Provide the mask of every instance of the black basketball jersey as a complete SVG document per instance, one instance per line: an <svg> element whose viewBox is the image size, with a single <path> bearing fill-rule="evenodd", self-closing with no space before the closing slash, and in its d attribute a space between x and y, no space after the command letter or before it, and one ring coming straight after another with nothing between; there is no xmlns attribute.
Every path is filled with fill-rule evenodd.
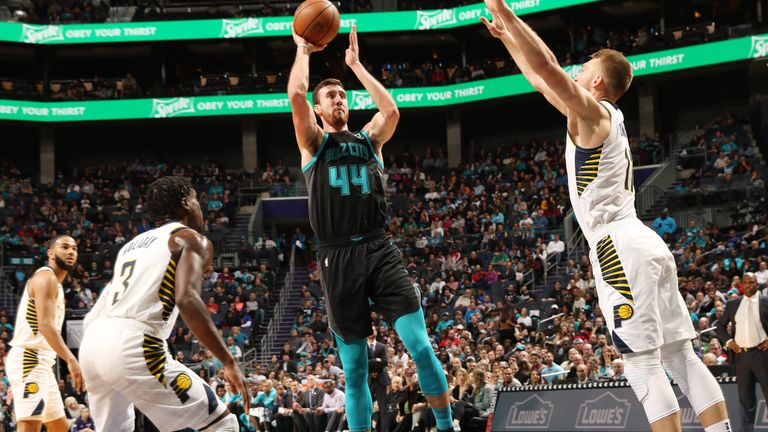
<svg viewBox="0 0 768 432"><path fill-rule="evenodd" d="M310 224L320 241L324 241L346 238L370 232L385 227L386 204L381 173L383 164L375 153L367 133L363 131L357 132L344 131L336 133L325 133L323 140L312 160L302 168L308 188Z"/></svg>

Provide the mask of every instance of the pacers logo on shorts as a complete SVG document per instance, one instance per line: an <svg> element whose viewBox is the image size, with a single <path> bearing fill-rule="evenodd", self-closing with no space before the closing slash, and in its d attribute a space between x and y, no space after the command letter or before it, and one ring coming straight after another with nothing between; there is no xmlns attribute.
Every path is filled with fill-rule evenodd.
<svg viewBox="0 0 768 432"><path fill-rule="evenodd" d="M629 304L623 304L614 306L614 328L621 328L622 322L629 319L633 316L634 312L633 307Z"/></svg>
<svg viewBox="0 0 768 432"><path fill-rule="evenodd" d="M188 392L191 387L192 381L189 375L185 373L181 373L171 382L171 386L173 390L182 403L185 403L189 399Z"/></svg>
<svg viewBox="0 0 768 432"><path fill-rule="evenodd" d="M39 385L33 382L32 382L25 384L23 398L27 398L31 395L38 393L39 389Z"/></svg>

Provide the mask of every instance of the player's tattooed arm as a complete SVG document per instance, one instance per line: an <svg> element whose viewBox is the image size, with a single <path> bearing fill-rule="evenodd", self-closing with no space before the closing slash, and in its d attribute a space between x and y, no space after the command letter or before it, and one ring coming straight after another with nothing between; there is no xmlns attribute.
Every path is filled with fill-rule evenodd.
<svg viewBox="0 0 768 432"><path fill-rule="evenodd" d="M307 42L293 31L293 38L297 46L296 57L290 73L288 85L288 96L292 111L292 115L297 143L302 155L302 167L310 161L323 138L323 132L317 121L311 105L307 98L309 91L309 57L311 53L322 50L326 46L316 46Z"/></svg>
<svg viewBox="0 0 768 432"><path fill-rule="evenodd" d="M215 326L200 295L204 276L211 265L213 254L213 246L206 238L192 230L181 230L174 234L169 241L172 255L178 256L176 274L176 303L183 319L193 333L224 365L226 378L243 396L245 407L247 413L250 405L250 396L245 378L231 354L226 347L223 340L218 334Z"/></svg>
<svg viewBox="0 0 768 432"><path fill-rule="evenodd" d="M62 360L66 361L70 372L75 382L75 387L79 392L85 388L82 375L79 364L74 354L70 351L62 337L60 331L56 326L54 321L55 313L55 300L58 293L58 281L55 275L51 272L40 272L32 277L30 281L30 295L34 300L38 317L38 329L46 341Z"/></svg>
<svg viewBox="0 0 768 432"><path fill-rule="evenodd" d="M356 25L353 25L349 38L349 45L345 55L345 61L368 92L373 102L379 110L370 122L362 128L368 135L376 152L380 152L382 146L391 139L396 129L400 115L394 99L382 84L371 74L366 70L359 57L359 48Z"/></svg>

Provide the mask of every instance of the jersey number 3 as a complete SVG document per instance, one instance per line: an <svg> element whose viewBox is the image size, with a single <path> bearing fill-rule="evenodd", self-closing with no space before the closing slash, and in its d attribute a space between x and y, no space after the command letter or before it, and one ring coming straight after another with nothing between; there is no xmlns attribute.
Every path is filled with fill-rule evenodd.
<svg viewBox="0 0 768 432"><path fill-rule="evenodd" d="M129 281L133 274L136 262L136 260L132 260L124 263L121 270L120 275L121 280L122 278L122 288L118 288L114 294L112 305L113 305L119 301L122 297L129 286Z"/></svg>
<svg viewBox="0 0 768 432"><path fill-rule="evenodd" d="M329 166L329 180L331 187L341 189L341 196L349 196L351 191L350 183L359 186L363 195L366 195L370 193L366 166L359 164L351 164L349 165Z"/></svg>

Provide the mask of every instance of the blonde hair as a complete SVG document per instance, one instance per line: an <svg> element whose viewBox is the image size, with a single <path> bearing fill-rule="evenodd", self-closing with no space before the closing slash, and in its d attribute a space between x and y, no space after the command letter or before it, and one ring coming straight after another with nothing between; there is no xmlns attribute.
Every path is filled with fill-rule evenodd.
<svg viewBox="0 0 768 432"><path fill-rule="evenodd" d="M591 58L600 60L600 63L605 75L606 88L609 94L617 99L624 95L629 88L633 78L633 72L630 64L623 54L618 51L610 49L602 49L592 54Z"/></svg>

